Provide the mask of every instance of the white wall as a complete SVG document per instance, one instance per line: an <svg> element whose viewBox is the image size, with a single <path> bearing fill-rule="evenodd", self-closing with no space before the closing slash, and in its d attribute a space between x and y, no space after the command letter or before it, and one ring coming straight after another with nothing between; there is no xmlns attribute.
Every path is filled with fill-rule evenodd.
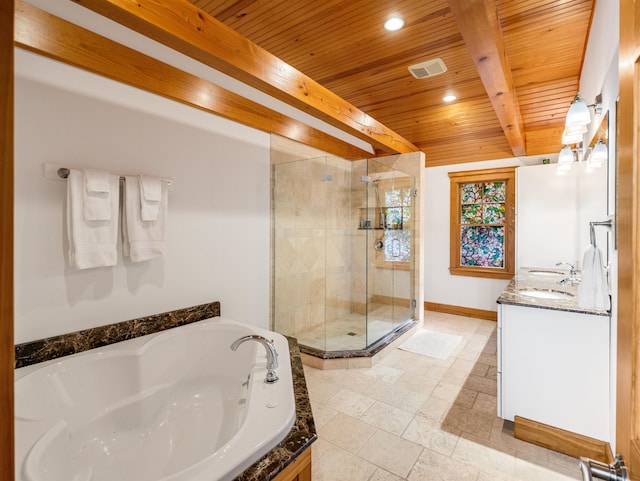
<svg viewBox="0 0 640 481"><path fill-rule="evenodd" d="M450 187L449 172L494 168L515 165L523 165L525 160L514 158L500 160L443 166L426 168L425 194L423 198L425 213L425 223L424 230L425 248L424 253L425 301L464 307L496 311L497 307L495 301L509 281L465 276L454 276L449 273L450 233Z"/></svg>
<svg viewBox="0 0 640 481"><path fill-rule="evenodd" d="M262 327L268 327L269 289L269 222L270 182L269 135L200 111L20 50L16 50L15 143L15 339L18 343L207 302L221 300L223 316L247 322ZM46 161L67 166L103 168L117 174L144 173L175 179L175 190L170 193L165 260L133 264L119 256L118 266L80 271L68 266L65 222L66 182L43 178L43 165Z"/></svg>
<svg viewBox="0 0 640 481"><path fill-rule="evenodd" d="M579 243L578 234L579 227L577 218L578 206L578 168L574 165L569 172L558 172L557 164L521 166L516 173L516 269L524 267L554 267L559 262L568 262L575 265L581 259L583 246Z"/></svg>
<svg viewBox="0 0 640 481"><path fill-rule="evenodd" d="M606 167L595 168L583 162L579 164L574 164L569 172L558 172L557 164L524 166L517 169L516 206L516 268L527 267L554 267L557 262L568 262L575 265L580 265L586 248L590 242L589 222L604 220L606 216L607 198ZM599 246L606 246L606 232L598 227L595 231Z"/></svg>

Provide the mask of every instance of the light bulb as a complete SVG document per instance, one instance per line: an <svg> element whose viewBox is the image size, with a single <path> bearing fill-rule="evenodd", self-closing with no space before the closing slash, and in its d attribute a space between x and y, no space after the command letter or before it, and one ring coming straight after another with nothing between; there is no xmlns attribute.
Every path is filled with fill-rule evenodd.
<svg viewBox="0 0 640 481"><path fill-rule="evenodd" d="M566 128L562 136L562 143L565 144L575 144L579 143L583 141L583 133L577 132L568 132L569 128Z"/></svg>
<svg viewBox="0 0 640 481"><path fill-rule="evenodd" d="M396 31L400 29L404 26L404 21L401 17L397 16L392 16L386 20L384 24L384 28L389 31Z"/></svg>
<svg viewBox="0 0 640 481"><path fill-rule="evenodd" d="M608 157L608 149L606 144L600 139L599 139L592 149L591 153L588 160L588 165L595 167L599 167L603 165L607 161Z"/></svg>
<svg viewBox="0 0 640 481"><path fill-rule="evenodd" d="M573 163L574 159L574 156L572 151L570 147L566 145L561 149L561 150L558 157L558 164L565 165Z"/></svg>
<svg viewBox="0 0 640 481"><path fill-rule="evenodd" d="M575 98L570 107L567 114L565 124L567 127L580 126L588 125L591 121L590 113L587 105L581 97L579 93L577 93Z"/></svg>
<svg viewBox="0 0 640 481"><path fill-rule="evenodd" d="M576 125L578 126L565 127L562 136L562 144L574 144L578 143L583 142L583 135L588 130L586 125Z"/></svg>

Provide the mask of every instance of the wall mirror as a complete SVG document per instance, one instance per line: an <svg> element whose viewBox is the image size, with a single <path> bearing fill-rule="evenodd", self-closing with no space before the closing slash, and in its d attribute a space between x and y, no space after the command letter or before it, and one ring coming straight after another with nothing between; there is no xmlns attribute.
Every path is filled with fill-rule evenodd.
<svg viewBox="0 0 640 481"><path fill-rule="evenodd" d="M608 220L611 211L609 187L609 167L611 155L609 128L609 111L603 117L588 146L586 160L586 167L584 176L580 178L579 191L579 208L581 212L582 224L587 226L591 222L602 222ZM609 259L609 235L610 229L602 226L594 226L594 233L596 244L603 252L605 264ZM590 238L583 241L590 242Z"/></svg>

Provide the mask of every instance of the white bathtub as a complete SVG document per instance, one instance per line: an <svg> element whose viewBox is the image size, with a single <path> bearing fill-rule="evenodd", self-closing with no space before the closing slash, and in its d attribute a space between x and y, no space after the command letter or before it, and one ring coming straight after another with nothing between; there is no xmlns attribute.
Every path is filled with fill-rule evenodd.
<svg viewBox="0 0 640 481"><path fill-rule="evenodd" d="M207 320L16 370L15 394L16 444L16 477L22 481L197 481L231 480L256 461L286 436L295 421L295 404L287 340L281 335L219 318ZM264 347L256 342L245 342L235 352L230 349L231 342L247 334L258 334L274 340L279 356L278 383L264 384L266 356Z"/></svg>

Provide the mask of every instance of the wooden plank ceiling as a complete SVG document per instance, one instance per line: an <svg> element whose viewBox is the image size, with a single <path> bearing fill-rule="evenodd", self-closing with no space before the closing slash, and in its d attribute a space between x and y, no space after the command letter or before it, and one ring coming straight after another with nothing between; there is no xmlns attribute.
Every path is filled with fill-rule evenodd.
<svg viewBox="0 0 640 481"><path fill-rule="evenodd" d="M277 57L294 67L408 140L426 153L428 166L511 157L515 155L541 155L559 151L565 113L576 92L595 0L494 0L454 0L189 0L195 5ZM449 69L444 74L419 80L410 75L407 66L440 57ZM391 14L401 14L406 26L398 32L386 32L381 25ZM449 105L442 102L442 96L453 92L458 99ZM482 16L486 25L476 28Z"/></svg>

